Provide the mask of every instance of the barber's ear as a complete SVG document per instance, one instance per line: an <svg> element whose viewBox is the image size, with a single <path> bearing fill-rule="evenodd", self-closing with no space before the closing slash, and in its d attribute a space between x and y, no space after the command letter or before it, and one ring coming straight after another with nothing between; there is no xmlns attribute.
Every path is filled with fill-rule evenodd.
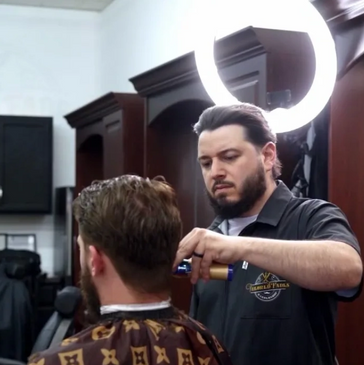
<svg viewBox="0 0 364 365"><path fill-rule="evenodd" d="M90 247L89 245L89 257L90 271L92 276L96 276L103 272L105 265L104 261L104 257L101 251L99 251L96 247L91 245Z"/></svg>
<svg viewBox="0 0 364 365"><path fill-rule="evenodd" d="M273 142L269 142L263 147L262 152L263 158L263 162L266 171L271 171L273 168L274 164L276 160L277 154L276 146Z"/></svg>

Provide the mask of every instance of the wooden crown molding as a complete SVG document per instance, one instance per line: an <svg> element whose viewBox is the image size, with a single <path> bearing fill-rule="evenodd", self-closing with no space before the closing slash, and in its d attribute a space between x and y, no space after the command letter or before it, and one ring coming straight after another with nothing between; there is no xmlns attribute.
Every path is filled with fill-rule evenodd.
<svg viewBox="0 0 364 365"><path fill-rule="evenodd" d="M249 27L221 39L216 42L215 53L216 66L220 69L230 64L234 64L266 52L275 52L275 46L278 38L273 35L279 31L282 37L287 37L296 32L292 32L276 30L271 30ZM164 92L190 82L199 80L198 74L195 64L194 53L190 52L171 61L129 79L140 96L147 97ZM360 1L356 0L314 0L313 3L324 17L327 21L333 33L340 32L340 26L344 25L353 24L350 21L364 14L364 0ZM279 44L281 48L282 41L281 37Z"/></svg>
<svg viewBox="0 0 364 365"><path fill-rule="evenodd" d="M217 41L215 48L215 59L218 68L222 68L232 65L268 52L273 53L278 49L282 52L282 47L287 44L287 52L290 53L289 47L291 39L299 34L304 42L307 38L307 34L300 32L296 32L248 27L237 32L227 36ZM146 97L173 89L184 84L199 80L193 52L188 53L173 60L129 79L140 96Z"/></svg>
<svg viewBox="0 0 364 365"><path fill-rule="evenodd" d="M99 121L106 116L125 107L137 99L141 100L137 94L127 93L118 93L110 92L103 96L66 115L64 117L67 121L70 126L77 129L85 126Z"/></svg>
<svg viewBox="0 0 364 365"><path fill-rule="evenodd" d="M133 85L138 94L145 97L169 90L183 84L197 80L199 77L195 64L194 53L190 52L184 55L141 74L131 78L129 80ZM256 30L252 26L216 41L215 54L216 63L218 67L222 67L222 64L231 63L235 63L245 58L249 58L264 52L264 47L259 41L256 34Z"/></svg>
<svg viewBox="0 0 364 365"><path fill-rule="evenodd" d="M364 0L314 0L313 3L323 16L326 20L330 27L335 28L342 25L347 22L356 18L364 14Z"/></svg>

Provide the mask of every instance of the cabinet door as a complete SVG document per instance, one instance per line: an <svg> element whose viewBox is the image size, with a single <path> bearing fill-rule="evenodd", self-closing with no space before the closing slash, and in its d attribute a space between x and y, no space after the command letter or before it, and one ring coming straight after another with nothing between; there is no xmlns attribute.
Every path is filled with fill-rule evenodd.
<svg viewBox="0 0 364 365"><path fill-rule="evenodd" d="M266 55L261 55L224 68L220 72L222 79L229 90L239 101L243 102L252 103L263 108L267 107L266 106L267 79L266 70Z"/></svg>
<svg viewBox="0 0 364 365"><path fill-rule="evenodd" d="M53 157L52 148L53 144L52 137L52 118L38 117L0 116L0 213L51 213L52 191L52 163Z"/></svg>
<svg viewBox="0 0 364 365"><path fill-rule="evenodd" d="M124 160L125 156L123 136L123 114L122 109L103 118L104 132L104 151L103 149L104 157L103 165L104 167L104 178L107 179L115 177L124 174Z"/></svg>

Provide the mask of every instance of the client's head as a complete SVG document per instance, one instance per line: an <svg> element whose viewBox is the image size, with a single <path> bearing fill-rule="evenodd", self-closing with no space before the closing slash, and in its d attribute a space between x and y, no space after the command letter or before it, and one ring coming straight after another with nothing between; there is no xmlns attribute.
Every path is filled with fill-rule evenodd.
<svg viewBox="0 0 364 365"><path fill-rule="evenodd" d="M81 279L81 286L88 311L90 316L95 319L99 316L100 305L141 303L167 299L169 295L172 268L182 231L182 225L174 191L165 181L155 179L151 180L132 175L126 175L103 181L98 181L83 190L75 200L73 204L74 214L79 226L79 233L78 242L80 249Z"/></svg>

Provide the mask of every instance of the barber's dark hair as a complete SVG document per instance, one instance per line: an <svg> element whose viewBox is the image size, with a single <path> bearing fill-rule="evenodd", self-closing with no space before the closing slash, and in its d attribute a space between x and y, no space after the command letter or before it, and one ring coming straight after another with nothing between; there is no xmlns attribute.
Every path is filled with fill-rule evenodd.
<svg viewBox="0 0 364 365"><path fill-rule="evenodd" d="M247 103L243 103L238 105L224 106L214 106L207 109L202 113L198 121L194 126L194 132L199 136L204 130L213 131L223 126L232 125L239 125L243 127L245 131L245 135L247 140L258 148L263 148L268 142L277 143L277 138L270 128L262 113L262 109L254 105ZM280 176L282 167L278 157L277 157L272 170L273 179L276 179Z"/></svg>

